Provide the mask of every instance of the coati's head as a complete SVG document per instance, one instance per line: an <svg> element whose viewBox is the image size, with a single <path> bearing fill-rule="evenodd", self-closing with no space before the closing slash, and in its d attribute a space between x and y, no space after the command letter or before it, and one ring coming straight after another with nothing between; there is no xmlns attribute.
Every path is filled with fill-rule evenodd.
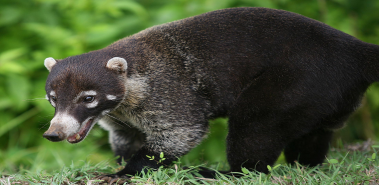
<svg viewBox="0 0 379 185"><path fill-rule="evenodd" d="M84 139L97 121L117 107L124 98L127 63L125 59L118 57L112 57L97 56L86 54L76 56L57 61L52 58L45 59L44 64L46 68L50 71L46 84L46 98L55 109L55 113L54 117L51 121L49 129L42 136L51 141L61 141L65 139L71 143L78 143Z"/></svg>

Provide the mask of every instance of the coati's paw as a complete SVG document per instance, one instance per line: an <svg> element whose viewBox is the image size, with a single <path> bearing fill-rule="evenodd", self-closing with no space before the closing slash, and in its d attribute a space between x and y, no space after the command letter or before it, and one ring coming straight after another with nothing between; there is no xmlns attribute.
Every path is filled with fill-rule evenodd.
<svg viewBox="0 0 379 185"><path fill-rule="evenodd" d="M128 177L124 175L125 176L120 176L115 174L112 174L108 175L101 175L94 178L94 179L101 180L103 181L100 183L106 183L110 185L115 184L123 184L128 182L129 177Z"/></svg>

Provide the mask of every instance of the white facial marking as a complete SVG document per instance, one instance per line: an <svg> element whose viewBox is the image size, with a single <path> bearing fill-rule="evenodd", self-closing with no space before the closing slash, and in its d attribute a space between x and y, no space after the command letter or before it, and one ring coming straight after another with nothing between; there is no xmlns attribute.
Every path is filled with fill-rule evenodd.
<svg viewBox="0 0 379 185"><path fill-rule="evenodd" d="M78 131L80 127L80 123L72 116L70 115L66 112L61 113L59 112L51 121L50 127L54 125L58 125L62 127L62 131L66 136L66 137L74 134Z"/></svg>
<svg viewBox="0 0 379 185"><path fill-rule="evenodd" d="M98 101L96 100L93 101L93 102L86 104L86 107L89 108L94 108L98 105Z"/></svg>
<svg viewBox="0 0 379 185"><path fill-rule="evenodd" d="M82 92L84 96L92 95L93 96L97 95L97 92L93 90L89 90L91 91L84 91Z"/></svg>
<svg viewBox="0 0 379 185"><path fill-rule="evenodd" d="M53 107L57 107L56 106L55 102L50 99L50 101L47 97L47 94L46 97L50 102ZM56 96L56 95L55 91L51 91L50 94L50 96Z"/></svg>
<svg viewBox="0 0 379 185"><path fill-rule="evenodd" d="M115 100L117 97L114 95L106 95L106 98L109 100Z"/></svg>
<svg viewBox="0 0 379 185"><path fill-rule="evenodd" d="M50 100L49 99L47 95L46 93L45 98L46 100Z"/></svg>
<svg viewBox="0 0 379 185"><path fill-rule="evenodd" d="M97 92L93 90L89 90L91 91L83 91L79 93L78 94L73 100L73 103L77 103L80 98L84 96L93 96L97 95Z"/></svg>
<svg viewBox="0 0 379 185"><path fill-rule="evenodd" d="M73 103L75 103L79 100L82 95L83 92L79 92L81 93L78 93L76 97L73 99Z"/></svg>

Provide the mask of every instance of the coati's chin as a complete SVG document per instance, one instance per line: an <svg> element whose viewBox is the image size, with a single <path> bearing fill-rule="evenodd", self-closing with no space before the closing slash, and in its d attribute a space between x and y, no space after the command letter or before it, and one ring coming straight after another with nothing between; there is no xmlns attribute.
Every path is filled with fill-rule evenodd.
<svg viewBox="0 0 379 185"><path fill-rule="evenodd" d="M67 141L72 144L80 142L86 137L94 125L94 120L95 119L91 118L82 125L77 133L70 135L72 136L67 137Z"/></svg>

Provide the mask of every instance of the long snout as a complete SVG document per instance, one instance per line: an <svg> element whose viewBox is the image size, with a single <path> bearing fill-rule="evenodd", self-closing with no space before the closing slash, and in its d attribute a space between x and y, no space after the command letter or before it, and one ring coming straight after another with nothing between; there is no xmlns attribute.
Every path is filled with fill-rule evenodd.
<svg viewBox="0 0 379 185"><path fill-rule="evenodd" d="M43 135L43 137L53 142L56 142L64 140L66 137L66 135L61 131L62 129L58 127L51 126Z"/></svg>

